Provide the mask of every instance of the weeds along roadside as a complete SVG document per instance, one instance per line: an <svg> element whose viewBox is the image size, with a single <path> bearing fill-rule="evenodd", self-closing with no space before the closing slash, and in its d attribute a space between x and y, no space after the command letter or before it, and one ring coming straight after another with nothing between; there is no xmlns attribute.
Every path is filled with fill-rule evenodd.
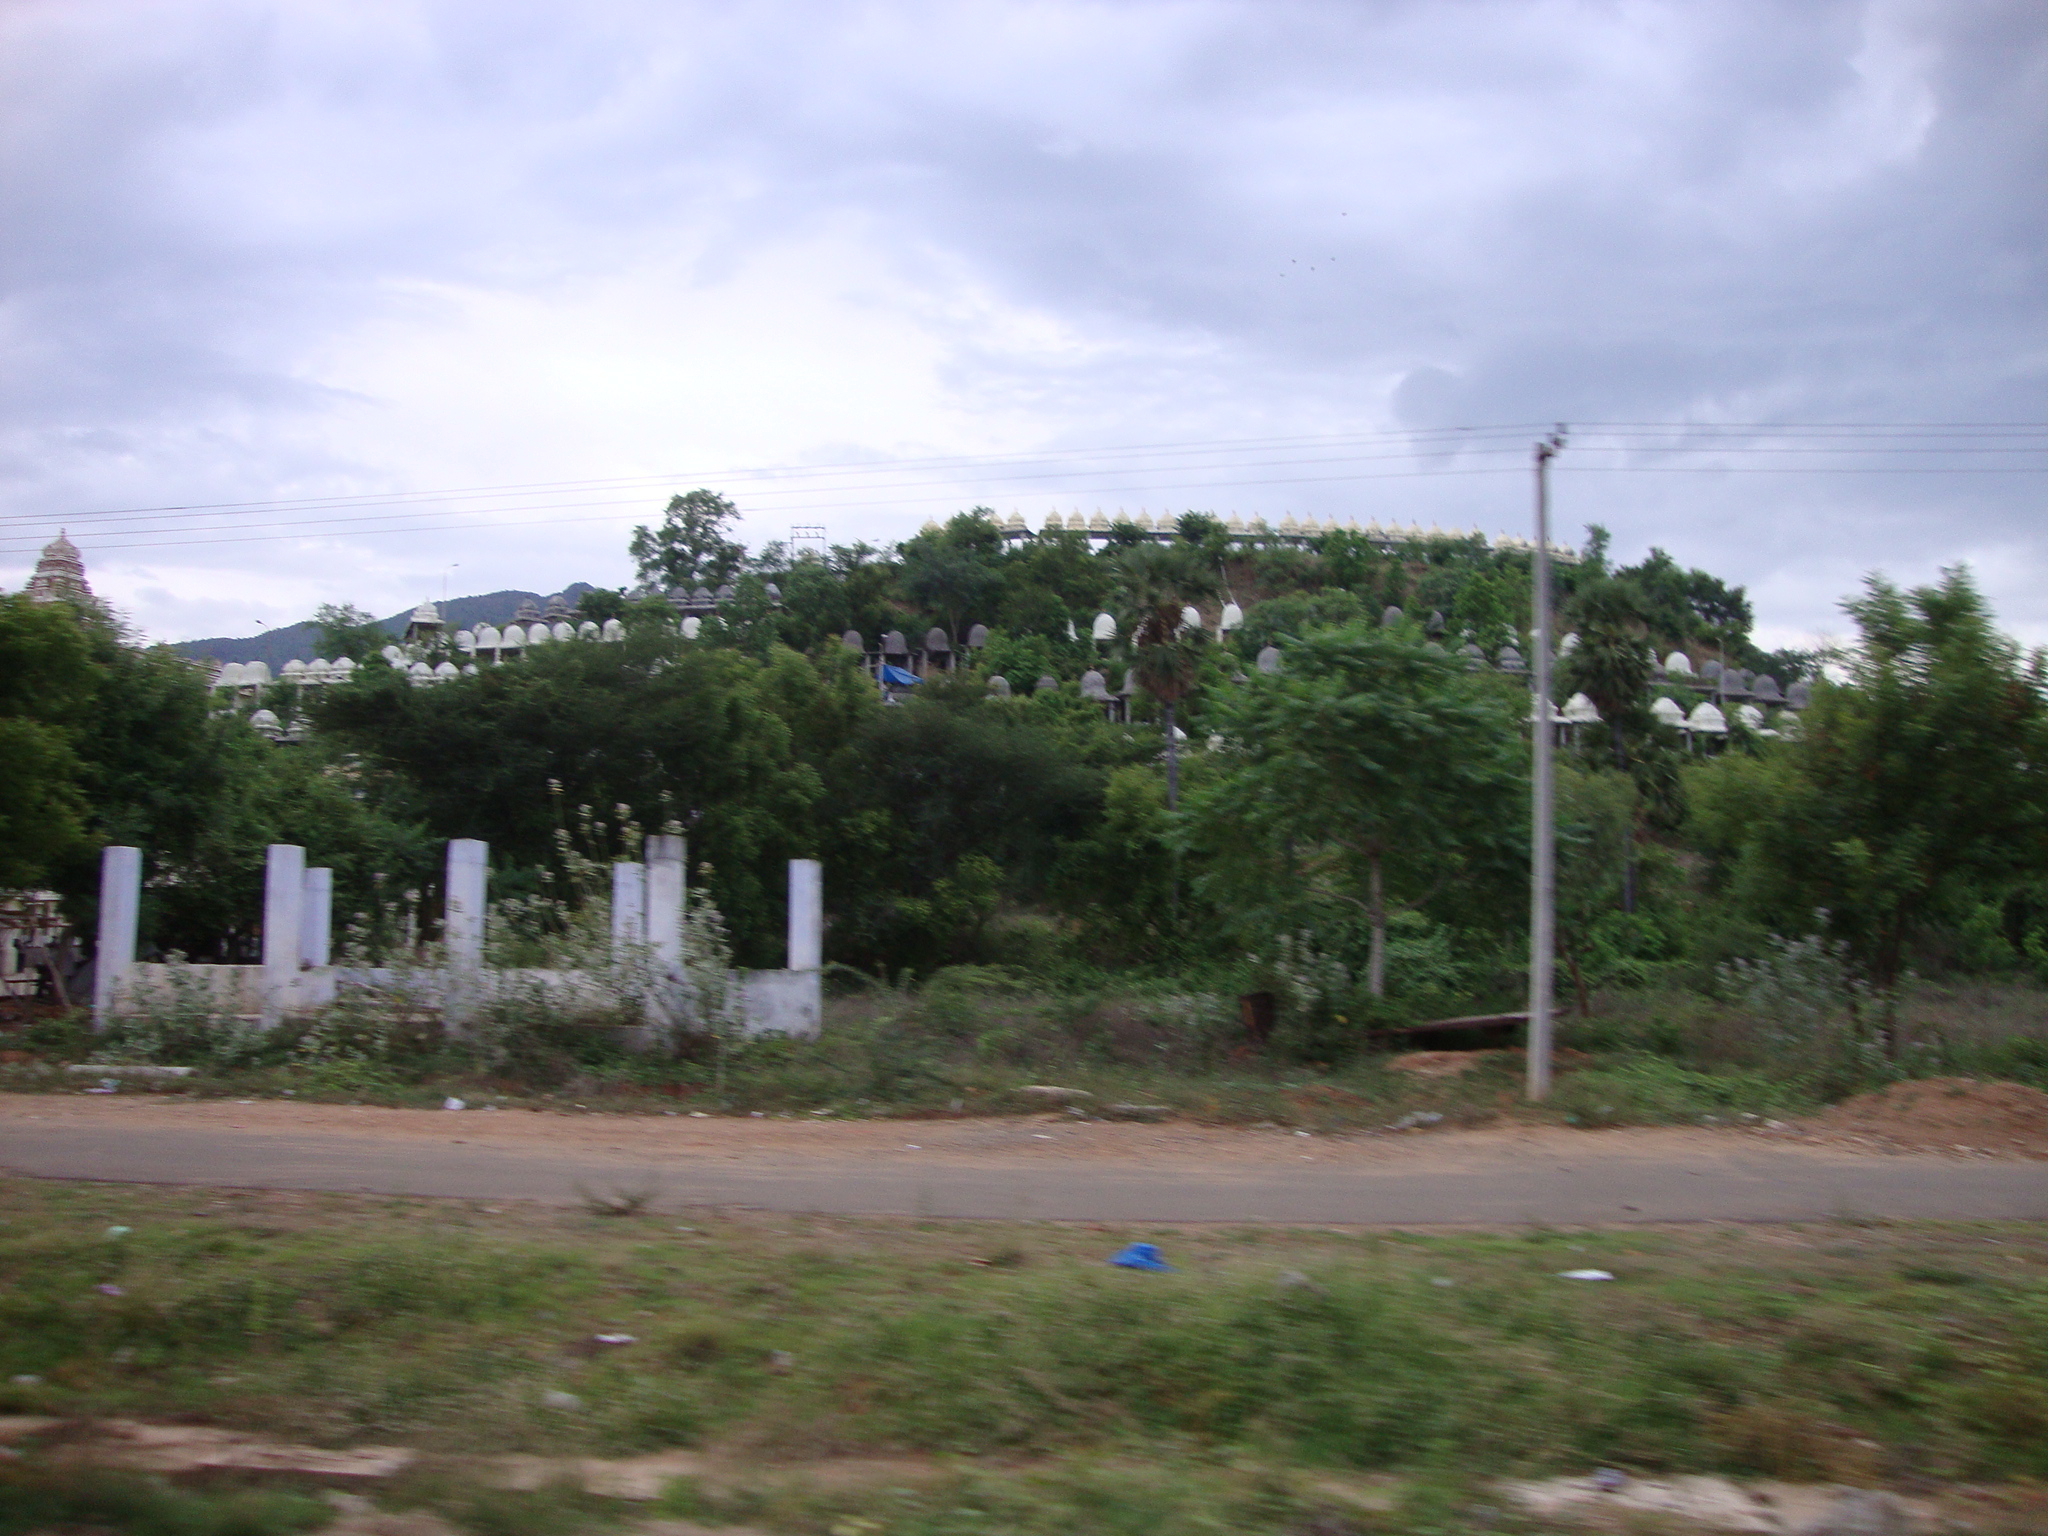
<svg viewBox="0 0 2048 1536"><path fill-rule="evenodd" d="M1213 1000L1016 994L991 999L894 995L835 999L819 1041L679 1039L671 1050L651 1055L631 1050L621 1029L540 1010L500 1013L487 1057L424 1020L329 1015L301 1033L286 1027L227 1058L201 1037L176 1036L167 1050L159 1030L95 1037L48 1025L23 1040L44 1059L0 1066L0 1085L27 1091L77 1088L60 1061L147 1062L193 1066L193 1076L170 1083L124 1083L120 1090L433 1107L454 1096L473 1107L558 1104L626 1112L914 1117L1044 1113L1163 1115L1217 1124L1271 1124L1314 1130L1375 1129L1409 1116L1448 1126L1481 1124L1517 1110L1523 1069L1516 1053L1480 1052L1456 1075L1428 1076L1390 1068L1390 1053L1363 1051L1335 1062L1303 1062L1216 1047L1231 1026ZM1587 1125L1671 1122L1711 1115L1796 1113L1814 1101L1793 1082L1752 1070L1699 1071L1651 1053L1626 1049L1574 1060L1546 1116ZM1054 1100L1022 1089L1063 1086L1082 1097Z"/></svg>
<svg viewBox="0 0 2048 1536"><path fill-rule="evenodd" d="M159 1009L93 1036L81 1016L47 1017L7 1036L0 1086L30 1090L77 1086L60 1068L74 1062L174 1064L197 1069L176 1091L384 1104L559 1103L627 1111L898 1116L1017 1114L1048 1107L1019 1088L1041 1083L1081 1090L1087 1109L1135 1103L1199 1121L1324 1129L1373 1128L1417 1114L1457 1126L1519 1113L1520 1057L1480 1052L1432 1076L1390 1067L1405 1041L1369 1037L1355 1001L1301 963L1264 1044L1248 1039L1236 996L1101 972L1060 986L1009 967L952 966L909 988L838 970L819 1040L741 1039L732 1030L672 1031L649 1049L636 1048L634 990L624 984L601 1005L518 984L501 989L478 1027L456 1038L398 968L389 983L267 1033L212 1011L212 990L172 975ZM1721 997L1669 981L1596 993L1591 1017L1562 1019L1563 1071L1543 1117L1590 1126L1796 1115L1865 1088L1906 1077L1962 1072L2048 1086L2048 1037L2038 988L2018 983L1910 987L1897 1006L1914 1044L1895 1060L1877 1048L1833 957L1809 942L1724 972ZM506 939L558 964L565 957L515 933ZM601 941L570 929L565 942L595 955ZM1418 1043L1464 1047L1484 1042L1452 1036ZM721 965L715 933L706 939L707 967Z"/></svg>

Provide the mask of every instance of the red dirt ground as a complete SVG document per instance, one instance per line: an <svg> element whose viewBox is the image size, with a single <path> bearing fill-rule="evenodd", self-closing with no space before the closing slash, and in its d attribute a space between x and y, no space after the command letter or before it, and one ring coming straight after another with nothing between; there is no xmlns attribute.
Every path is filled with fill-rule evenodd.
<svg viewBox="0 0 2048 1536"><path fill-rule="evenodd" d="M1964 1078L1936 1078L1899 1083L1850 1098L1803 1122L1805 1128L1826 1133L1864 1136L1906 1150L1993 1152L2048 1158L2048 1093L2022 1084Z"/></svg>

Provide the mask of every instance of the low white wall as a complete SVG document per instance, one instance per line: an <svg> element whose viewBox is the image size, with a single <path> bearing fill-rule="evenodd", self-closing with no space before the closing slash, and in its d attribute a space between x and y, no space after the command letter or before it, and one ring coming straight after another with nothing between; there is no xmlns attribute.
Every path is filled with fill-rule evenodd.
<svg viewBox="0 0 2048 1536"><path fill-rule="evenodd" d="M814 969L800 970L766 970L739 973L744 1033L749 1036L779 1034L801 1039L817 1039L822 1027L821 972Z"/></svg>
<svg viewBox="0 0 2048 1536"><path fill-rule="evenodd" d="M135 963L120 977L109 1010L116 1016L171 1012L196 1004L214 1015L259 1020L265 1016L266 972L262 965L232 965ZM734 972L745 1034L816 1038L822 1026L819 971L766 970ZM421 1008L443 1009L453 980L463 974L442 969L321 967L302 970L291 978L284 1013L300 1013L331 1004L344 990L361 989L405 993ZM593 1012L618 1005L618 998L601 976L579 971L485 969L474 974L469 995L482 1000L535 995L549 1006L571 1012Z"/></svg>
<svg viewBox="0 0 2048 1536"><path fill-rule="evenodd" d="M261 965L173 965L158 963L134 963L115 979L107 1007L114 1016L174 1012L183 1007L201 1006L210 1014L255 1019L263 1014L266 975Z"/></svg>

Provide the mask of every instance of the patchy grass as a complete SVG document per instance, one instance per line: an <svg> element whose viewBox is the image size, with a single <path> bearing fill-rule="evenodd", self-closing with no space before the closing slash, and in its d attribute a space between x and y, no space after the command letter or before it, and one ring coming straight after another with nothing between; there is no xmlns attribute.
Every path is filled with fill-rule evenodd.
<svg viewBox="0 0 2048 1536"><path fill-rule="evenodd" d="M331 1522L335 1509L315 1498L292 1490L194 1491L168 1487L160 1481L104 1471L17 1461L0 1463L0 1536L46 1536L58 1532L114 1530L130 1536L290 1536Z"/></svg>
<svg viewBox="0 0 2048 1536"><path fill-rule="evenodd" d="M1231 1044L1232 1022L1218 1020L1213 999L1105 997L1050 998L1026 993L933 988L915 998L892 992L832 1000L821 1040L762 1039L735 1043L727 1052L721 1080L706 1061L634 1057L601 1031L576 1032L581 1056L559 1050L539 1077L465 1066L446 1046L384 1061L280 1059L227 1071L209 1064L178 1084L128 1085L121 1090L432 1107L452 1095L474 1104L565 1101L619 1112L826 1113L850 1117L1019 1114L1044 1108L1015 1091L1023 1083L1054 1083L1087 1091L1098 1106L1127 1102L1164 1105L1181 1118L1216 1124L1273 1124L1324 1131L1376 1128L1417 1112L1438 1115L1452 1125L1474 1125L1506 1117L1591 1125L1696 1122L1707 1116L1796 1114L1818 1104L1798 1077L1730 1064L1687 1067L1660 1053L1642 1030L1624 1029L1589 1041L1599 1054L1572 1054L1562 1063L1560 1097L1546 1107L1521 1102L1523 1063L1513 1053L1483 1052L1469 1073L1424 1078L1389 1068L1390 1053L1363 1053L1336 1063L1287 1063ZM55 1063L87 1055L89 1040L33 1061L0 1063L0 1086L39 1092L70 1084Z"/></svg>
<svg viewBox="0 0 2048 1536"><path fill-rule="evenodd" d="M837 1490L801 1480L722 1489L685 1479L657 1507L660 1513L719 1527L744 1520L750 1528L866 1536L1158 1536L1164 1532L1301 1536L1387 1536L1482 1529L1507 1535L1555 1529L1505 1508L1475 1479L1379 1481L1295 1472L1241 1457L1225 1461L1168 1452L1147 1460L1077 1455L1042 1464L958 1466L900 1485Z"/></svg>
<svg viewBox="0 0 2048 1536"><path fill-rule="evenodd" d="M1979 978L1953 978L1941 982L1909 978L1896 999L1903 1058L1887 1070L1897 1075L1918 1076L1965 1072L2007 1077L2048 1088L2048 991L2033 983ZM1675 984L1596 993L1589 1018L1567 1011L1558 1018L1560 1041L1596 1054L1631 1053L1659 1055L1699 1070L1771 1069L1772 1055L1756 1020L1737 1005Z"/></svg>
<svg viewBox="0 0 2048 1536"><path fill-rule="evenodd" d="M1214 997L1116 993L1048 995L1005 973L966 967L942 973L916 994L882 988L829 1001L824 1036L814 1041L763 1039L732 1043L720 1067L709 1058L629 1055L614 1033L541 1019L516 1059L485 1072L457 1046L413 1032L386 1059L295 1059L292 1035L281 1030L263 1058L233 1069L203 1063L194 1077L170 1083L125 1083L120 1091L433 1107L452 1095L475 1106L558 1105L615 1113L812 1114L851 1118L1017 1115L1045 1108L1017 1089L1035 1081L1085 1090L1091 1110L1126 1102L1162 1106L1173 1117L1210 1124L1271 1125L1328 1132L1378 1129L1418 1115L1456 1128L1504 1120L1598 1127L1806 1118L1847 1093L1903 1078L1961 1073L2048 1087L2048 1032L2039 988L2003 983L1909 987L1900 1008L1912 1046L1898 1063L1873 1058L1859 1076L1772 1061L1752 1020L1717 1000L1672 987L1600 994L1591 1018L1562 1017L1557 1091L1543 1106L1522 1100L1523 1064L1516 1052L1478 1051L1467 1072L1429 1077L1395 1069L1396 1054L1365 1052L1331 1063L1286 1063L1247 1049L1235 1018ZM43 1020L0 1055L0 1089L46 1092L75 1085L57 1063L87 1055L95 1044L73 1017Z"/></svg>
<svg viewBox="0 0 2048 1536"><path fill-rule="evenodd" d="M722 1214L594 1215L583 1210L299 1194L218 1194L14 1181L0 1188L0 1410L75 1415L182 1416L319 1443L398 1442L448 1454L494 1451L611 1454L696 1445L765 1458L895 1453L964 1458L1214 1460L1360 1473L1577 1471L1590 1464L1810 1478L2048 1476L2048 1232L2026 1225L1814 1225L1472 1235L1211 1228L1173 1230ZM1176 1273L1127 1273L1103 1261L1135 1235L1161 1242ZM1610 1269L1614 1283L1566 1282L1559 1270Z"/></svg>

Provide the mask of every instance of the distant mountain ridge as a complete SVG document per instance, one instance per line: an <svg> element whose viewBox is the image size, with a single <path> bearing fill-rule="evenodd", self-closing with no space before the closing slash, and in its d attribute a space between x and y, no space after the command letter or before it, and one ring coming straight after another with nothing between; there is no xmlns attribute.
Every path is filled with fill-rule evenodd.
<svg viewBox="0 0 2048 1536"><path fill-rule="evenodd" d="M177 642L171 647L176 653L197 659L240 662L263 661L275 675L288 660L309 661L322 654L320 626L308 621L244 638L223 637ZM452 629L471 628L483 623L501 625L510 622L519 604L528 600L542 605L552 593L505 590L491 593L447 599L438 604L444 624ZM403 633L414 610L410 607L378 621L395 639ZM594 589L590 583L579 582L557 589L573 606L584 592Z"/></svg>

